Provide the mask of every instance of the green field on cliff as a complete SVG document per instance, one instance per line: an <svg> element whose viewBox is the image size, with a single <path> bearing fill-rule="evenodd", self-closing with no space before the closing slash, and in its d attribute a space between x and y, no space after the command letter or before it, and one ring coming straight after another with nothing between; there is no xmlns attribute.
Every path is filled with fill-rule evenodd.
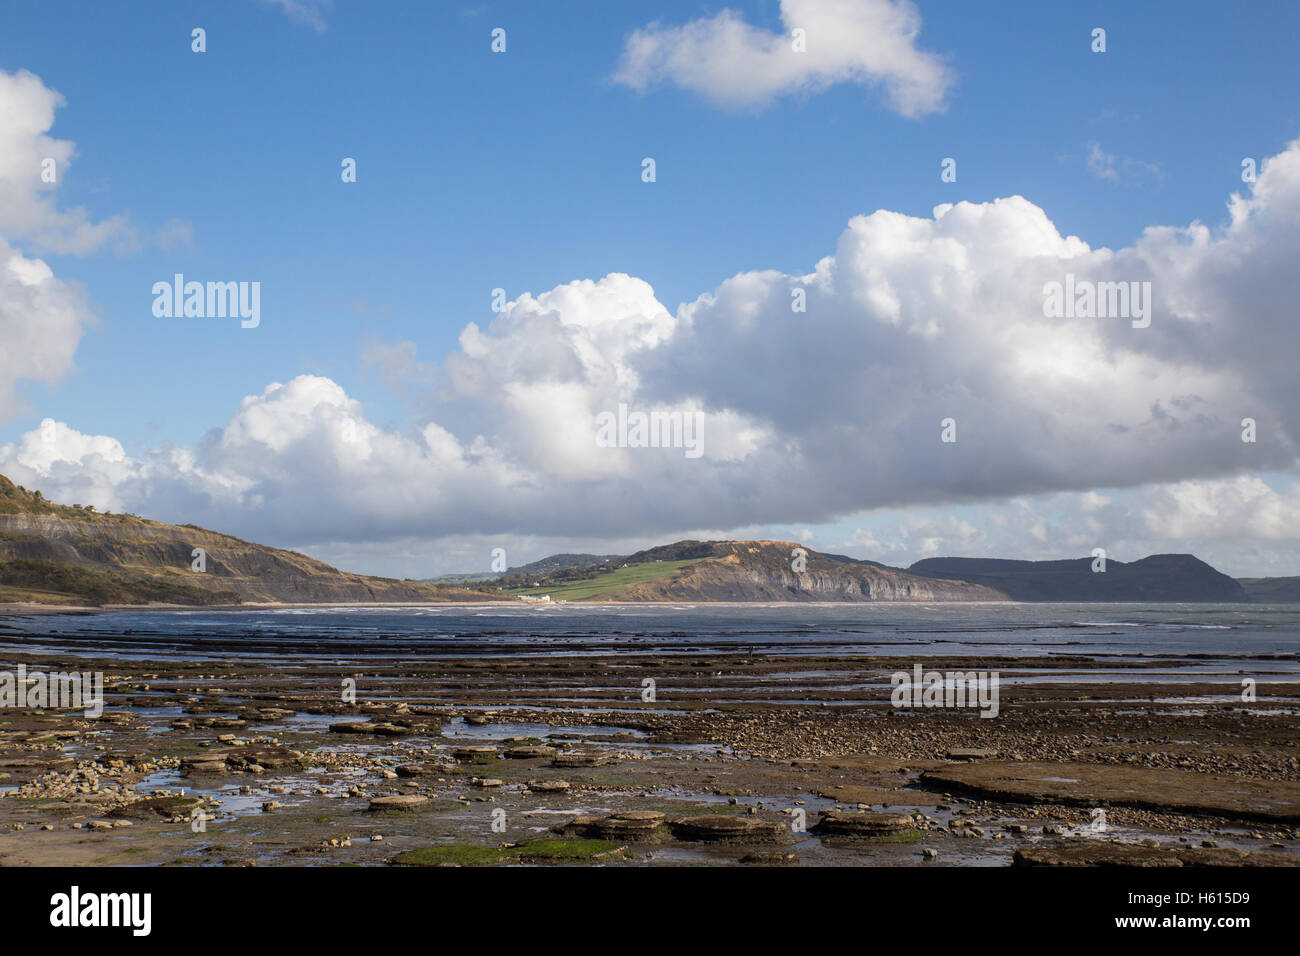
<svg viewBox="0 0 1300 956"><path fill-rule="evenodd" d="M702 558L672 561L654 561L622 568L585 580L548 587L513 588L501 593L514 595L539 597L547 594L554 600L582 601L615 598L622 589L629 585L656 581L669 576L680 569L695 564Z"/></svg>

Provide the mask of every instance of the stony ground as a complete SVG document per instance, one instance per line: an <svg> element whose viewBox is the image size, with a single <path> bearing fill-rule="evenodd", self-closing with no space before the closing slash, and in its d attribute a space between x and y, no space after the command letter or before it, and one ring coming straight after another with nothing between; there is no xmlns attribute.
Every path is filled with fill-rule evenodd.
<svg viewBox="0 0 1300 956"><path fill-rule="evenodd" d="M1198 662L1153 658L1150 676L1117 687L1102 680L1087 657L927 660L927 669L998 669L1004 681L998 717L941 709L897 710L889 705L889 673L910 668L912 660L751 653L603 654L493 658L464 655L412 662L377 656L345 661L248 660L214 647L205 661L141 647L130 660L106 645L70 663L33 652L8 652L3 668L103 671L108 709L96 720L76 711L0 709L0 864L435 864L1048 865L1139 863L1162 865L1291 865L1300 863L1300 719L1276 663L1244 660L1220 674L1175 684L1168 675ZM1239 701L1240 671L1258 675L1258 701ZM1053 683L1017 683L1047 669Z"/></svg>

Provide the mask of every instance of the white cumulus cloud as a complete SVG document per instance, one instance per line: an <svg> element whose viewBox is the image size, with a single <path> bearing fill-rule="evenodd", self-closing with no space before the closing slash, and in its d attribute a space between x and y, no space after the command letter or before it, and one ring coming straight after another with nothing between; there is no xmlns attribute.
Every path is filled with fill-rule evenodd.
<svg viewBox="0 0 1300 956"><path fill-rule="evenodd" d="M122 215L95 223L84 206L62 211L56 205L56 194L76 153L73 142L49 137L56 109L66 104L61 94L45 86L41 79L25 69L11 74L0 70L0 189L0 235L12 240L29 240L37 250L65 254L85 254L110 241L134 242L132 231Z"/></svg>
<svg viewBox="0 0 1300 956"><path fill-rule="evenodd" d="M75 352L85 328L95 320L84 292L78 284L58 280L43 260L27 258L0 238L0 342L0 419L10 417L25 406L16 390L20 379L53 385L73 368Z"/></svg>
<svg viewBox="0 0 1300 956"><path fill-rule="evenodd" d="M940 111L952 82L951 71L939 56L916 47L922 20L915 6L906 0L780 0L784 34L753 27L734 11L725 9L714 16L671 27L654 23L632 33L627 39L614 80L641 91L658 82L671 82L727 107L758 107L781 95L799 91L816 91L843 82L883 87L890 107L909 118Z"/></svg>
<svg viewBox="0 0 1300 956"><path fill-rule="evenodd" d="M819 524L878 509L937 508L894 529L899 555L990 551L1000 540L1045 556L1087 552L1107 541L1188 543L1246 532L1254 542L1276 540L1295 514L1293 497L1263 491L1249 475L1294 472L1300 447L1300 380L1295 375L1294 302L1300 301L1300 142L1265 163L1250 193L1230 198L1225 224L1149 228L1134 245L1112 251L1061 234L1045 211L1022 197L944 206L920 217L882 210L854 218L810 272L742 272L671 312L643 280L619 273L517 297L486 325L466 325L457 350L440 361L421 360L414 342L378 347L373 354L397 380L413 374L418 412L409 431L374 424L359 401L330 379L305 375L245 397L227 423L184 450L164 446L124 462L105 452L38 456L26 438L0 450L0 470L55 497L99 503L86 489L158 518L199 523L276 543L368 547L381 541L655 539L695 530ZM680 448L601 447L595 440L597 416L619 408L703 413L703 455L688 459ZM1044 286L1069 275L1080 281L1151 282L1153 303L1147 328L1118 317L1045 317ZM977 504L992 510L984 523L949 510ZM1144 489L1141 505L1116 502L1113 489ZM1256 442L1241 441L1245 417L1256 419ZM946 418L955 420L956 442L940 441ZM1046 510L1034 504L1053 495L1069 496ZM807 311L791 309L802 288Z"/></svg>
<svg viewBox="0 0 1300 956"><path fill-rule="evenodd" d="M0 70L0 343L0 420L7 419L26 407L19 394L19 382L23 380L53 385L72 370L75 351L86 328L95 320L85 293L77 284L58 279L46 262L21 251L27 248L55 254L85 254L111 241L129 245L135 239L123 216L95 222L84 208L61 209L55 200L76 152L73 142L49 137L55 113L65 100L26 69L11 73Z"/></svg>

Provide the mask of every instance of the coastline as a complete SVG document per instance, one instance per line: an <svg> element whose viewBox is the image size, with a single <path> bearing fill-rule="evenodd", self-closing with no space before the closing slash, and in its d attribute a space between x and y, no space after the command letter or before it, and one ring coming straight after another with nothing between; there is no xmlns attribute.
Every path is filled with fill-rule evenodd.
<svg viewBox="0 0 1300 956"><path fill-rule="evenodd" d="M1095 606L1149 608L1166 607L1194 608L1207 606L1236 607L1258 609L1270 607L1297 607L1295 602L1214 602L1090 601L819 601L560 601L546 602L521 600L517 602L491 600L482 602L388 602L290 603L248 602L243 604L197 605L155 603L143 605L64 605L23 602L0 603L0 616L29 616L63 614L88 614L163 611L217 612L285 610L462 608L468 610L528 608L542 610L562 608L672 608L692 609L718 607L758 608L939 607L986 607Z"/></svg>
<svg viewBox="0 0 1300 956"><path fill-rule="evenodd" d="M477 602L389 602L291 603L246 602L241 604L195 605L157 603L142 605L62 605L22 602L0 603L0 615L28 615L70 613L76 614L154 611L232 611L310 609L441 608L485 609L504 608L552 609L564 607L620 608L655 607L705 608L710 607L779 607L783 608L814 607L898 606L905 607L942 606L965 607L990 606L1016 606L1031 603L1007 600L993 601L716 601L704 602L676 601L560 601L549 602L529 601L507 602L499 601ZM1076 602L1081 603L1109 603L1105 602Z"/></svg>
<svg viewBox="0 0 1300 956"><path fill-rule="evenodd" d="M832 648L801 656L708 643L688 653L664 654L655 646L566 645L540 655L513 653L490 635L453 655L394 655L382 648L301 652L276 636L236 634L186 647L145 636L96 634L78 642L79 670L103 673L104 710L98 719L74 710L12 710L0 746L0 865L496 865L545 864L770 866L1300 865L1300 772L1294 742L1300 734L1295 668L1240 655L1208 674L1198 653L1132 661L1129 680L1114 679L1115 661L1079 646L1050 658L1024 656L1025 649L965 651L933 659L935 667L994 668L1004 675L997 719L950 708L897 710L891 703L891 675L916 661L908 647L863 658ZM18 646L5 655L29 675L67 666L68 648ZM1259 678L1258 701L1245 706L1232 693L1245 667ZM515 649L534 639L520 627Z"/></svg>

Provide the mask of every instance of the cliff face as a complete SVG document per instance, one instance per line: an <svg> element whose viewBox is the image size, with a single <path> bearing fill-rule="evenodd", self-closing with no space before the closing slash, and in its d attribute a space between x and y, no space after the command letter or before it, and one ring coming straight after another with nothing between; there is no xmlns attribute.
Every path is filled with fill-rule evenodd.
<svg viewBox="0 0 1300 956"><path fill-rule="evenodd" d="M1019 601L1099 602L1237 602L1249 600L1241 584L1192 555L1152 555L1131 563L1107 560L1104 573L1092 572L1092 558L1057 561L1026 561L966 558L935 558L918 561L907 570L914 574L927 577L955 577L994 588Z"/></svg>
<svg viewBox="0 0 1300 956"><path fill-rule="evenodd" d="M807 565L802 573L792 570L792 551L801 546L790 542L751 541L747 542L686 542L695 549L669 545L663 553L673 558L682 553L695 558L703 547L713 553L663 578L627 586L617 599L632 601L784 601L833 602L908 601L916 602L1006 600L1005 595L995 589L962 581L924 578L873 563L823 554L805 549Z"/></svg>
<svg viewBox="0 0 1300 956"><path fill-rule="evenodd" d="M49 503L0 476L0 586L6 593L0 600L49 600L64 603L81 599L91 603L146 603L150 601L190 604L253 602L315 603L389 603L458 600L486 601L500 598L458 588L350 574L295 552L266 547L196 527L170 525L129 515L107 514ZM206 572L190 569L196 547L205 550Z"/></svg>
<svg viewBox="0 0 1300 956"><path fill-rule="evenodd" d="M1245 590L1248 600L1254 603L1300 603L1300 576L1285 577L1245 578L1237 579Z"/></svg>

